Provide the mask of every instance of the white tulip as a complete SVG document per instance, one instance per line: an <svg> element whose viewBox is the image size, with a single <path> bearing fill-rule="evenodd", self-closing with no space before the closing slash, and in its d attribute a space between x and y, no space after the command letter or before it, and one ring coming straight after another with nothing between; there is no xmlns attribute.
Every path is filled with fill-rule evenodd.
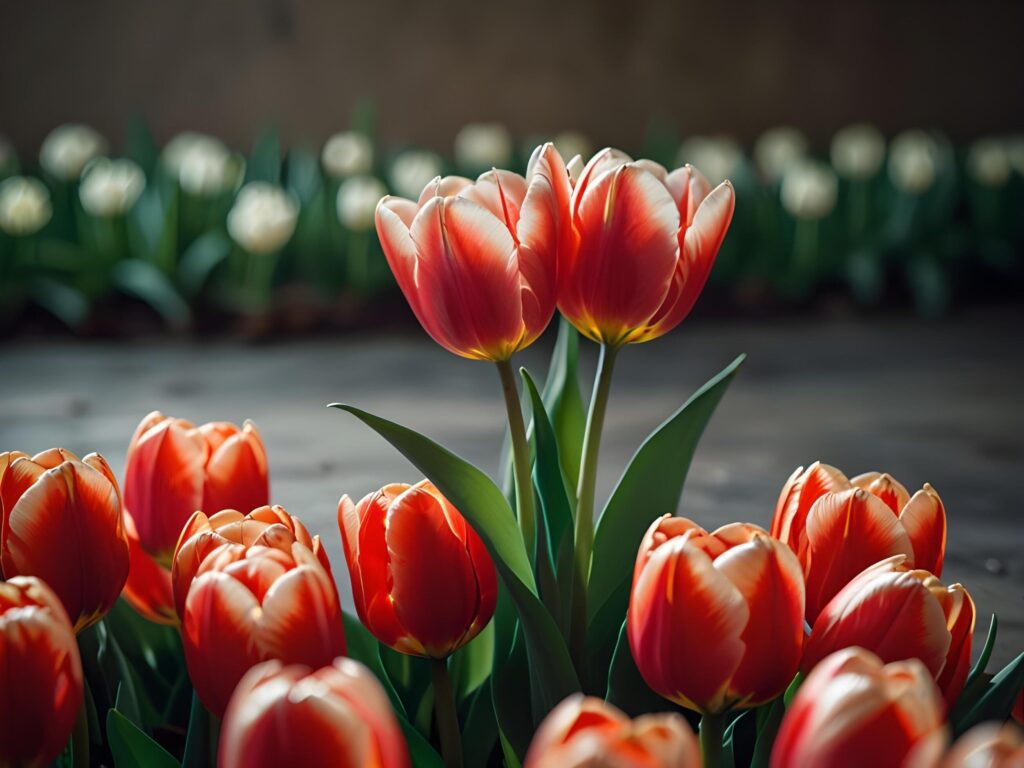
<svg viewBox="0 0 1024 768"><path fill-rule="evenodd" d="M107 142L98 132L88 126L80 124L66 124L55 129L44 140L40 150L40 163L45 170L57 178L67 181L77 180L89 162L107 151Z"/></svg>
<svg viewBox="0 0 1024 768"><path fill-rule="evenodd" d="M496 123L477 123L465 125L456 135L454 145L454 155L457 165L462 168L477 169L489 169L493 167L506 167L512 158L513 144L511 135L503 125Z"/></svg>
<svg viewBox="0 0 1024 768"><path fill-rule="evenodd" d="M173 138L163 150L162 159L164 166L179 183L186 193L197 196L211 196L230 190L240 181L245 163L219 140L211 136L193 132L184 132Z"/></svg>
<svg viewBox="0 0 1024 768"><path fill-rule="evenodd" d="M886 145L884 137L876 127L867 123L860 123L845 127L836 133L831 144L831 162L841 176L853 180L867 180L873 178L880 170L884 161Z"/></svg>
<svg viewBox="0 0 1024 768"><path fill-rule="evenodd" d="M974 181L983 186L997 188L1006 185L1010 178L1012 171L1011 159L1008 147L1003 141L995 138L983 138L976 141L970 146L966 160L966 167L968 173Z"/></svg>
<svg viewBox="0 0 1024 768"><path fill-rule="evenodd" d="M49 192L43 183L37 179L29 177L15 176L0 182L0 229L13 236L24 236L33 234L41 229L50 219L52 210Z"/></svg>
<svg viewBox="0 0 1024 768"><path fill-rule="evenodd" d="M279 250L289 241L295 229L300 208L296 199L279 186L266 182L251 182L241 189L227 217L227 227L230 235L241 247L252 253L269 253Z"/></svg>
<svg viewBox="0 0 1024 768"><path fill-rule="evenodd" d="M809 144L804 134L795 127L781 126L766 131L756 140L753 152L756 164L762 177L769 182L778 182L791 167L807 155Z"/></svg>
<svg viewBox="0 0 1024 768"><path fill-rule="evenodd" d="M938 168L939 147L933 137L921 130L908 130L896 136L890 147L888 166L889 175L896 188L908 193L917 195L926 191L934 184Z"/></svg>
<svg viewBox="0 0 1024 768"><path fill-rule="evenodd" d="M794 217L804 219L820 219L828 215L835 207L838 190L838 179L831 167L819 161L804 159L790 166L782 178L780 193L782 205Z"/></svg>
<svg viewBox="0 0 1024 768"><path fill-rule="evenodd" d="M376 207L381 198L387 195L387 189L381 181L371 176L354 176L343 181L339 188L336 201L337 214L340 221L347 228L358 231L370 230L374 225Z"/></svg>
<svg viewBox="0 0 1024 768"><path fill-rule="evenodd" d="M556 149L564 160L568 161L573 157L577 156L589 158L593 152L593 147L589 139L582 133L575 131L563 131L555 136L552 141Z"/></svg>
<svg viewBox="0 0 1024 768"><path fill-rule="evenodd" d="M397 195L414 200L418 199L423 189L436 177L440 175L443 169L443 162L440 156L435 153L425 150L410 149L403 152L394 159L389 176L391 184Z"/></svg>
<svg viewBox="0 0 1024 768"><path fill-rule="evenodd" d="M337 133L330 137L325 144L322 151L321 162L328 174L335 178L346 178L352 176L367 174L372 170L373 158L373 144L365 134L354 131L346 131Z"/></svg>
<svg viewBox="0 0 1024 768"><path fill-rule="evenodd" d="M739 168L743 157L741 149L733 139L725 136L692 136L683 142L677 153L677 165L681 166L687 163L696 167L714 186L734 176Z"/></svg>
<svg viewBox="0 0 1024 768"><path fill-rule="evenodd" d="M92 215L99 217L110 217L124 214L135 204L145 187L146 179L140 166L133 161L126 159L111 160L106 158L98 158L87 166L83 175L79 189L79 195L83 208Z"/></svg>

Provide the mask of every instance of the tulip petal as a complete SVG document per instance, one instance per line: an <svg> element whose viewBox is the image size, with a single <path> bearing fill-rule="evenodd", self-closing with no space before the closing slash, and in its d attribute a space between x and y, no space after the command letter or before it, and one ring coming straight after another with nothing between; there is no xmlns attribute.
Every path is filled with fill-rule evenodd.
<svg viewBox="0 0 1024 768"><path fill-rule="evenodd" d="M175 605L170 571L154 561L142 548L134 522L129 513L124 511L124 525L129 545L129 568L128 577L122 592L122 597L142 616L155 623L174 626L178 625L179 620Z"/></svg>
<svg viewBox="0 0 1024 768"><path fill-rule="evenodd" d="M951 641L944 666L936 681L943 694L949 712L962 693L971 662L972 643L976 617L976 609L970 594L959 584L952 584L943 597L943 606L946 612L946 621L951 637Z"/></svg>
<svg viewBox="0 0 1024 768"><path fill-rule="evenodd" d="M266 456L262 441L251 423L246 423L244 430L227 438L213 451L207 463L202 510L212 512L227 508L248 511L269 504L269 486Z"/></svg>
<svg viewBox="0 0 1024 768"><path fill-rule="evenodd" d="M900 520L913 546L915 566L933 573L936 577L941 576L945 550L947 532L946 517L943 504L937 493L929 484L925 484L924 488L916 493L902 509Z"/></svg>
<svg viewBox="0 0 1024 768"><path fill-rule="evenodd" d="M815 461L806 471L801 466L792 474L783 488L777 503L770 531L771 535L786 543L802 560L806 544L805 526L807 515L815 501L826 493L842 491L851 487L845 475L835 467Z"/></svg>
<svg viewBox="0 0 1024 768"><path fill-rule="evenodd" d="M862 488L880 498L897 516L910 499L910 495L904 486L886 473L868 472L851 478L850 483L855 487Z"/></svg>
<svg viewBox="0 0 1024 768"><path fill-rule="evenodd" d="M342 625L339 619L340 612L333 583L317 563L296 567L276 579L264 596L260 625L261 645L268 656L279 659L286 663L301 663L315 668L328 664L336 657L345 655L345 644Z"/></svg>

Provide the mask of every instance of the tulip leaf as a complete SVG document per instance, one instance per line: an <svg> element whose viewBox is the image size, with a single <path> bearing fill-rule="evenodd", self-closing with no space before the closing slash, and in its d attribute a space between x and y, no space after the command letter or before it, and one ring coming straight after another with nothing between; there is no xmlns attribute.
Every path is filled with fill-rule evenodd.
<svg viewBox="0 0 1024 768"><path fill-rule="evenodd" d="M1024 686L1024 653L1021 653L1002 670L991 679L980 698L963 717L953 722L954 735L958 736L977 724L988 721L1004 721L1009 718L1012 709Z"/></svg>
<svg viewBox="0 0 1024 768"><path fill-rule="evenodd" d="M750 764L750 768L768 768L773 745L786 710L785 704L781 698L776 698L775 700L758 708L756 717L757 721L757 733L752 760Z"/></svg>
<svg viewBox="0 0 1024 768"><path fill-rule="evenodd" d="M280 142L277 131L272 128L266 130L257 141L248 160L246 167L245 182L249 183L254 181L267 182L274 184L280 184L281 165Z"/></svg>
<svg viewBox="0 0 1024 768"><path fill-rule="evenodd" d="M184 293L190 297L198 296L216 268L227 259L231 251L231 243L221 231L213 230L199 237L185 250L180 259L178 267L178 280Z"/></svg>
<svg viewBox="0 0 1024 768"><path fill-rule="evenodd" d="M723 737L722 768L731 768L748 765L753 748L755 717L753 710L748 709L740 712L735 716L725 729Z"/></svg>
<svg viewBox="0 0 1024 768"><path fill-rule="evenodd" d="M34 302L54 316L70 328L74 329L82 325L88 317L91 309L89 299L80 291L61 282L45 277L37 277L30 282L29 291Z"/></svg>
<svg viewBox="0 0 1024 768"><path fill-rule="evenodd" d="M495 624L492 619L474 639L453 654L450 665L454 688L460 701L467 698L484 684L489 676L494 665Z"/></svg>
<svg viewBox="0 0 1024 768"><path fill-rule="evenodd" d="M376 639L362 624L357 618L343 611L343 620L346 644L346 655L367 667L378 679L391 701L392 707L401 715L405 715L404 705L383 665L380 652L380 644Z"/></svg>
<svg viewBox="0 0 1024 768"><path fill-rule="evenodd" d="M491 680L491 688L495 718L503 750L507 756L509 752L524 758L537 724L531 714L530 670L522 632L517 629L510 654L495 670Z"/></svg>
<svg viewBox="0 0 1024 768"><path fill-rule="evenodd" d="M398 715L397 719L405 738L408 749L411 764L417 768L444 768L444 761L431 745L429 741L402 715Z"/></svg>
<svg viewBox="0 0 1024 768"><path fill-rule="evenodd" d="M597 655L608 654L628 605L628 587L637 550L645 532L657 516L676 513L688 470L698 442L708 422L745 356L741 355L705 384L646 439L631 460L597 522L588 596L588 644ZM597 669L604 668L604 659L599 658L594 665Z"/></svg>
<svg viewBox="0 0 1024 768"><path fill-rule="evenodd" d="M160 745L141 730L124 715L116 709L110 709L107 718L107 735L116 768L180 768L178 761Z"/></svg>
<svg viewBox="0 0 1024 768"><path fill-rule="evenodd" d="M676 706L651 690L644 680L636 665L628 640L626 621L623 620L607 677L607 685L606 700L632 717L637 717L643 714L676 710Z"/></svg>
<svg viewBox="0 0 1024 768"><path fill-rule="evenodd" d="M586 415L578 379L578 360L579 334L566 318L560 318L558 334L545 382L542 398L556 434L562 469L569 487L574 490L577 485L586 420Z"/></svg>
<svg viewBox="0 0 1024 768"><path fill-rule="evenodd" d="M491 688L486 682L474 693L466 716L462 734L463 741L464 763L469 766L486 766L498 740L498 732Z"/></svg>
<svg viewBox="0 0 1024 768"><path fill-rule="evenodd" d="M128 259L117 264L112 273L113 283L119 290L144 302L165 320L173 329L185 329L191 321L191 313L188 306L177 291L164 272L149 262L137 259Z"/></svg>

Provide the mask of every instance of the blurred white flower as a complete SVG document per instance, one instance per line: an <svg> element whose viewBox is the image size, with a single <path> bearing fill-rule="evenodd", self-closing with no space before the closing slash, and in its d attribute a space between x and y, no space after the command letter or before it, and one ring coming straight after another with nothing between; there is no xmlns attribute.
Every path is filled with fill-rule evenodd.
<svg viewBox="0 0 1024 768"><path fill-rule="evenodd" d="M966 160L966 169L971 178L980 185L990 187L1001 187L1007 184L1010 178L1012 170L1010 155L1007 144L995 137L978 139L969 148Z"/></svg>
<svg viewBox="0 0 1024 768"><path fill-rule="evenodd" d="M881 169L885 156L886 143L884 137L876 127L868 123L858 123L846 127L838 131L833 138L831 145L831 161L836 170L841 176L853 180L865 180L873 178Z"/></svg>
<svg viewBox="0 0 1024 768"><path fill-rule="evenodd" d="M1024 134L1016 134L1009 136L1006 140L1006 145L1008 157L1012 167L1018 174L1024 175Z"/></svg>
<svg viewBox="0 0 1024 768"><path fill-rule="evenodd" d="M387 189L379 179L371 176L354 176L343 181L339 188L336 201L337 213L340 222L347 228L358 231L370 230L374 225L376 207L381 198L387 195Z"/></svg>
<svg viewBox="0 0 1024 768"><path fill-rule="evenodd" d="M809 146L808 140L799 129L789 126L781 126L764 131L756 141L753 150L756 164L762 177L769 182L779 181L791 166L804 158L807 154Z"/></svg>
<svg viewBox="0 0 1024 768"><path fill-rule="evenodd" d="M476 170L507 166L512 159L513 147L512 138L506 127L498 123L476 123L466 125L456 135L454 143L454 157L458 167Z"/></svg>
<svg viewBox="0 0 1024 768"><path fill-rule="evenodd" d="M251 182L241 189L227 217L227 227L230 235L241 247L252 253L271 253L283 247L290 239L295 229L299 211L298 201L279 186L266 182Z"/></svg>
<svg viewBox="0 0 1024 768"><path fill-rule="evenodd" d="M162 161L168 171L179 183L185 192L197 196L211 196L232 188L240 181L244 168L244 161L228 149L220 140L208 135L192 132L184 132L174 137L165 147L162 154Z"/></svg>
<svg viewBox="0 0 1024 768"><path fill-rule="evenodd" d="M108 145L105 139L91 127L80 124L65 124L55 129L44 139L40 151L40 163L47 172L60 179L70 181L78 179L86 165L93 159L105 153Z"/></svg>
<svg viewBox="0 0 1024 768"><path fill-rule="evenodd" d="M43 183L37 179L29 177L15 176L0 182L0 228L10 235L17 236L31 235L40 230L50 219L52 210L49 192Z"/></svg>
<svg viewBox="0 0 1024 768"><path fill-rule="evenodd" d="M411 149L403 152L396 157L392 165L389 176L392 187L397 195L414 200L418 199L423 189L429 182L442 173L443 167L443 162L441 157L435 153L425 150Z"/></svg>
<svg viewBox="0 0 1024 768"><path fill-rule="evenodd" d="M890 146L888 165L888 173L895 187L907 193L920 194L928 190L934 183L937 171L939 148L934 138L924 131L913 129L904 132L895 137Z"/></svg>
<svg viewBox="0 0 1024 768"><path fill-rule="evenodd" d="M334 134L327 141L322 149L321 161L328 174L335 178L345 178L352 176L367 174L372 170L373 158L373 146L371 140L365 134L354 131L346 131Z"/></svg>
<svg viewBox="0 0 1024 768"><path fill-rule="evenodd" d="M731 138L724 136L692 136L682 143L677 154L677 165L681 166L687 163L697 168L709 181L712 185L716 185L736 174L742 161L742 152L738 144Z"/></svg>
<svg viewBox="0 0 1024 768"><path fill-rule="evenodd" d="M578 155L582 158L589 158L593 152L593 147L589 139L582 133L575 131L563 131L556 135L552 141L556 149L564 160L568 162L574 157Z"/></svg>
<svg viewBox="0 0 1024 768"><path fill-rule="evenodd" d="M140 166L133 161L126 159L111 160L107 158L98 158L90 163L84 171L79 189L79 195L83 208L92 215L99 217L109 217L124 214L135 204L145 187L146 179Z"/></svg>
<svg viewBox="0 0 1024 768"><path fill-rule="evenodd" d="M790 166L782 178L780 196L783 207L794 217L804 219L820 219L828 215L833 209L836 203L838 188L838 179L831 167L824 163L808 159L803 159Z"/></svg>

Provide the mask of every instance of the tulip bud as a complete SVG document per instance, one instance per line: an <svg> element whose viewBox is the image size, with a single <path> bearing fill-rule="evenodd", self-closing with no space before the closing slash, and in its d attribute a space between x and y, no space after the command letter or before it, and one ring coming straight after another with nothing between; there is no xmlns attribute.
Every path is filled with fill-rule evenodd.
<svg viewBox="0 0 1024 768"><path fill-rule="evenodd" d="M94 216L107 218L125 214L136 202L144 189L146 182L142 169L133 161L126 159L111 160L106 158L99 158L89 163L83 174L79 190L79 195L82 205L86 212Z"/></svg>
<svg viewBox="0 0 1024 768"><path fill-rule="evenodd" d="M65 124L52 131L43 141L40 151L40 163L45 170L56 178L66 181L77 180L86 166L90 161L106 152L108 146L106 140L97 132L89 126L78 124Z"/></svg>
<svg viewBox="0 0 1024 768"><path fill-rule="evenodd" d="M421 325L438 343L455 354L471 359L502 361L533 342L547 326L554 312L556 295L555 269L564 234L564 219L569 192L568 174L559 155L550 144L537 148L526 178L507 171L491 171L480 176L475 183L460 177L435 178L423 190L417 202L390 196L380 201L376 215L377 230L386 258L402 291Z"/></svg>
<svg viewBox="0 0 1024 768"><path fill-rule="evenodd" d="M298 201L282 188L274 184L256 181L245 185L240 191L227 217L227 228L233 240L248 252L255 254L272 253L284 247L292 237L296 227L299 211Z"/></svg>
<svg viewBox="0 0 1024 768"><path fill-rule="evenodd" d="M285 765L307 765L372 766L376 768L406 768L410 763L404 739L384 689L367 668L352 659L340 658L318 669L298 665L286 666L277 661L268 661L254 667L244 676L232 695L221 730L218 761L219 768L274 768Z"/></svg>
<svg viewBox="0 0 1024 768"><path fill-rule="evenodd" d="M403 152L394 159L390 172L389 178L392 186L398 196L413 199L418 198L422 190L443 172L443 162L441 157L435 153L425 150L411 149Z"/></svg>
<svg viewBox="0 0 1024 768"><path fill-rule="evenodd" d="M889 176L897 189L912 195L922 194L932 187L937 173L939 149L935 140L926 132L918 130L910 130L899 134L891 143L888 165Z"/></svg>
<svg viewBox="0 0 1024 768"><path fill-rule="evenodd" d="M728 181L709 192L710 184L695 168L688 166L669 173L661 166L648 160L634 161L621 152L607 148L593 157L582 172L572 192L569 210L570 237L558 257L558 306L564 316L586 337L612 347L651 340L671 330L689 313L705 283L732 216L735 196Z"/></svg>
<svg viewBox="0 0 1024 768"><path fill-rule="evenodd" d="M52 214L52 207L48 190L39 180L29 177L12 177L0 182L0 229L12 236L28 236L36 233L49 222Z"/></svg>
<svg viewBox="0 0 1024 768"><path fill-rule="evenodd" d="M1024 731L1014 724L983 723L971 729L956 741L941 763L941 768L1021 768L1024 764Z"/></svg>
<svg viewBox="0 0 1024 768"><path fill-rule="evenodd" d="M327 141L322 149L321 160L323 166L329 175L335 178L344 178L369 174L373 165L373 145L369 137L357 131L346 131L334 134Z"/></svg>
<svg viewBox="0 0 1024 768"><path fill-rule="evenodd" d="M778 182L795 165L806 158L809 147L808 139L799 129L789 126L780 126L766 131L756 140L754 148L754 159L763 178L769 182Z"/></svg>
<svg viewBox="0 0 1024 768"><path fill-rule="evenodd" d="M17 452L0 454L0 511L2 518L0 537L0 562L4 578L33 575L43 579L60 599L77 632L99 620L114 604L126 581L129 565L129 548L123 524L121 498L115 477L103 457L93 452L80 461L72 452L57 448L32 456Z"/></svg>
<svg viewBox="0 0 1024 768"><path fill-rule="evenodd" d="M495 567L481 539L454 507L428 480L415 485L391 484L365 497L356 505L345 495L339 503L338 521L351 580L355 605L360 620L381 642L403 653L439 659L446 657L475 637L489 622L496 606L497 582Z"/></svg>
<svg viewBox="0 0 1024 768"><path fill-rule="evenodd" d="M905 556L896 556L873 565L852 580L825 606L815 622L805 652L802 668L807 673L823 658L833 652L851 646L859 646L874 653L885 663L911 658L918 658L936 680L949 707L957 700L963 688L970 665L975 609L970 596L959 583L946 588L936 577L926 571L910 569Z"/></svg>
<svg viewBox="0 0 1024 768"><path fill-rule="evenodd" d="M648 714L631 721L623 712L599 699L576 694L563 701L543 721L535 734L523 768L582 768L599 765L608 768L698 768L701 763L696 740L687 722L678 714Z"/></svg>
<svg viewBox="0 0 1024 768"><path fill-rule="evenodd" d="M902 766L906 758L928 740L944 739L943 705L937 689L923 664L915 659L885 665L873 654L860 648L848 648L825 658L810 674L787 709L774 743L770 763L772 768L792 768L796 766L828 766L832 768L858 768L865 765Z"/></svg>
<svg viewBox="0 0 1024 768"><path fill-rule="evenodd" d="M804 587L799 562L790 550L757 526L737 523L723 527L709 534L690 520L666 515L653 522L641 543L635 566L627 625L630 647L638 669L650 688L671 701L703 713L720 713L732 708L751 707L770 700L786 689L798 668L803 648Z"/></svg>
<svg viewBox="0 0 1024 768"><path fill-rule="evenodd" d="M676 161L678 166L688 165L700 169L711 184L719 184L739 173L744 154L734 139L726 136L692 136L683 142L678 151Z"/></svg>
<svg viewBox="0 0 1024 768"><path fill-rule="evenodd" d="M506 127L498 123L478 124L467 124L456 135L454 145L454 155L458 167L477 173L487 169L507 166L512 159L513 141Z"/></svg>
<svg viewBox="0 0 1024 768"><path fill-rule="evenodd" d="M861 181L874 178L880 170L885 158L886 143L884 137L876 127L868 123L860 123L845 127L836 133L831 144L831 161L837 172L847 179Z"/></svg>
<svg viewBox="0 0 1024 768"><path fill-rule="evenodd" d="M176 136L167 144L162 153L162 162L172 177L176 178L184 191L189 194L202 197L216 195L235 187L241 179L245 162L238 156L233 154L219 139L194 132L185 132Z"/></svg>
<svg viewBox="0 0 1024 768"><path fill-rule="evenodd" d="M322 667L346 653L341 610L334 582L313 551L282 525L273 525L264 530L254 544L224 543L203 558L188 588L184 606L181 635L190 678L202 703L219 718L223 716L233 690L248 670L260 662L275 658L283 663ZM183 562L176 572L186 567L187 541L178 549Z"/></svg>
<svg viewBox="0 0 1024 768"><path fill-rule="evenodd" d="M995 138L984 138L976 141L970 146L966 161L966 168L969 175L976 183L985 187L998 188L1004 187L1010 180L1012 169L1008 148L1004 142Z"/></svg>
<svg viewBox="0 0 1024 768"><path fill-rule="evenodd" d="M786 211L796 218L815 220L823 218L833 211L836 203L838 191L838 181L835 174L830 167L817 161L802 159L794 162L784 173L780 190L781 202Z"/></svg>
<svg viewBox="0 0 1024 768"><path fill-rule="evenodd" d="M343 181L339 187L336 202L337 215L343 226L355 231L366 231L374 227L376 205L387 195L387 190L382 182L372 176L354 176Z"/></svg>
<svg viewBox="0 0 1024 768"><path fill-rule="evenodd" d="M60 600L45 583L34 577L18 576L0 583L0 764L7 766L46 766L58 757L68 741L83 699L83 681L80 657L73 629Z"/></svg>

